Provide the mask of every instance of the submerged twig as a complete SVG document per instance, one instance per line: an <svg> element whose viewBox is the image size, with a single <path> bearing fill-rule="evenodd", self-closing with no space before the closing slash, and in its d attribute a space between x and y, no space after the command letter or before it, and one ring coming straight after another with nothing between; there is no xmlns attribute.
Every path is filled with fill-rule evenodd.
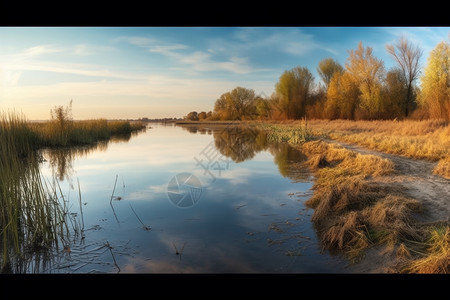
<svg viewBox="0 0 450 300"><path fill-rule="evenodd" d="M80 212L81 216L82 224L82 228L81 230L83 234L84 231L84 220L82 208L81 193L80 184L79 182L79 178L77 178L78 183L79 199ZM82 238L84 237L82 233Z"/></svg>
<svg viewBox="0 0 450 300"><path fill-rule="evenodd" d="M151 230L151 227L148 226L144 224L135 211L132 206L130 202L130 207L135 215L139 221L143 226L143 229L146 230Z"/></svg>
<svg viewBox="0 0 450 300"><path fill-rule="evenodd" d="M118 269L119 271L117 272L120 272L120 268L117 263L115 259L114 255L112 251L112 246L108 243L110 242L106 241L105 246L109 249L113 259L115 265Z"/></svg>
<svg viewBox="0 0 450 300"><path fill-rule="evenodd" d="M175 249L175 254L180 257L180 261L181 260L181 256L186 243L186 242L184 243L181 249L181 251L178 251L177 247L176 247L175 243L172 242L173 245Z"/></svg>
<svg viewBox="0 0 450 300"><path fill-rule="evenodd" d="M113 199L116 186L118 177L117 173L116 176L114 187L111 195L110 203L111 202L112 202Z"/></svg>

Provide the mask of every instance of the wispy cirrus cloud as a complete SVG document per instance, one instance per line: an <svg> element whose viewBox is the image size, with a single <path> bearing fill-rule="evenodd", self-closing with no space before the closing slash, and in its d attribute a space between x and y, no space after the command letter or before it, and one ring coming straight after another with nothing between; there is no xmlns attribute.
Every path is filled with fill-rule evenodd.
<svg viewBox="0 0 450 300"><path fill-rule="evenodd" d="M19 59L23 59L32 58L40 56L47 54L51 54L61 52L63 51L63 49L59 47L57 47L53 45L37 45L39 46L34 46L26 49L16 54L12 55L13 58Z"/></svg>
<svg viewBox="0 0 450 300"><path fill-rule="evenodd" d="M226 71L234 73L243 74L252 72L254 70L251 66L247 57L241 57L237 55L230 56L226 59L219 58L215 56L215 51L211 49L206 51L202 50L196 50L187 45L179 43L172 43L165 41L152 38L135 36L133 37L121 37L115 40L118 41L124 41L136 46L145 48L148 52L160 54L173 60L174 65L176 65L179 69L181 64L188 67L190 71Z"/></svg>
<svg viewBox="0 0 450 300"><path fill-rule="evenodd" d="M241 28L234 34L234 38L239 42L237 45L233 45L233 48L256 49L271 49L271 51L288 54L290 55L301 56L309 54L313 51L318 50L323 50L332 54L337 54L336 51L329 47L323 45L317 41L315 36L304 32L298 28L277 28L273 30L261 30L261 28Z"/></svg>

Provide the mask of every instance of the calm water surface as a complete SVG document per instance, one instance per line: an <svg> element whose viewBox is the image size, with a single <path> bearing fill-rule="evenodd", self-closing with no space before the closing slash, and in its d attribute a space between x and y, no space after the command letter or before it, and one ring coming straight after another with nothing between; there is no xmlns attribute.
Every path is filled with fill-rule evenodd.
<svg viewBox="0 0 450 300"><path fill-rule="evenodd" d="M74 228L84 228L83 234L72 234L70 251L59 251L52 261L41 267L39 272L48 273L198 273L324 273L347 272L347 262L320 250L310 218L313 211L303 206L311 192L312 180L307 173L293 173L289 167L291 162L303 159L302 154L286 145L268 144L264 135L254 130L241 130L229 128L212 129L158 124L151 124L152 128L133 137L119 138L97 147L72 150L47 150L43 152L46 161L42 165L42 172L49 181L57 182L64 196Z"/></svg>

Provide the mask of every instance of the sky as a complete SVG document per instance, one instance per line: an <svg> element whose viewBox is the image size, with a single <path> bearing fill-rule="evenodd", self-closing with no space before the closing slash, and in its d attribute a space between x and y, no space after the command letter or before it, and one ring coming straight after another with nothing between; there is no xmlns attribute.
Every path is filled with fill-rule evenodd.
<svg viewBox="0 0 450 300"><path fill-rule="evenodd" d="M386 51L386 44L393 44L403 36L423 50L420 66L425 67L429 53L442 41L450 42L450 27L128 27L0 27L0 113L11 112L23 114L29 120L50 120L50 110L57 106L67 106L72 101L73 119L122 119L183 117L191 111L213 111L215 101L223 94L239 86L254 90L256 95L268 97L274 92L275 86L283 72L298 66L307 67L314 76L316 85L321 82L317 69L318 63L325 58L333 58L344 66L350 51L356 49L360 41L366 47L372 47L374 55L383 61L387 70L395 66L395 62Z"/></svg>

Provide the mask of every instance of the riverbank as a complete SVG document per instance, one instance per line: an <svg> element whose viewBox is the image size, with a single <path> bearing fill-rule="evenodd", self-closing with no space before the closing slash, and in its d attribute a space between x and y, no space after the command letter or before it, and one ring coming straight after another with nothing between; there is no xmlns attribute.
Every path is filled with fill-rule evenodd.
<svg viewBox="0 0 450 300"><path fill-rule="evenodd" d="M46 147L70 147L89 144L94 144L102 140L106 140L118 135L130 135L134 132L144 129L145 125L123 121L90 120L86 121L76 121L66 120L59 122L55 120L37 123L29 122L23 117L15 114L0 114L0 237L2 249L0 257L0 273L24 272L21 268L27 266L21 261L26 257L42 251L65 246L71 222L64 200L64 196L58 193L58 186L51 186L42 178L39 167L42 160L37 150Z"/></svg>
<svg viewBox="0 0 450 300"><path fill-rule="evenodd" d="M314 210L312 220L316 227L324 249L344 255L355 263L350 267L357 272L372 273L448 273L450 258L450 229L448 215L450 184L446 173L437 172L438 160L448 161L448 140L445 134L450 130L445 122L428 121L416 122L379 121L375 122L333 121L305 121L281 122L258 125L275 135L280 134L284 140L303 152L308 158L302 167L308 167L315 176L313 195L306 204ZM294 134L300 130L309 132L307 140L297 139ZM383 151L368 150L360 146L355 146L356 143ZM426 141L432 136L432 144ZM290 133L295 136L289 138Z"/></svg>

